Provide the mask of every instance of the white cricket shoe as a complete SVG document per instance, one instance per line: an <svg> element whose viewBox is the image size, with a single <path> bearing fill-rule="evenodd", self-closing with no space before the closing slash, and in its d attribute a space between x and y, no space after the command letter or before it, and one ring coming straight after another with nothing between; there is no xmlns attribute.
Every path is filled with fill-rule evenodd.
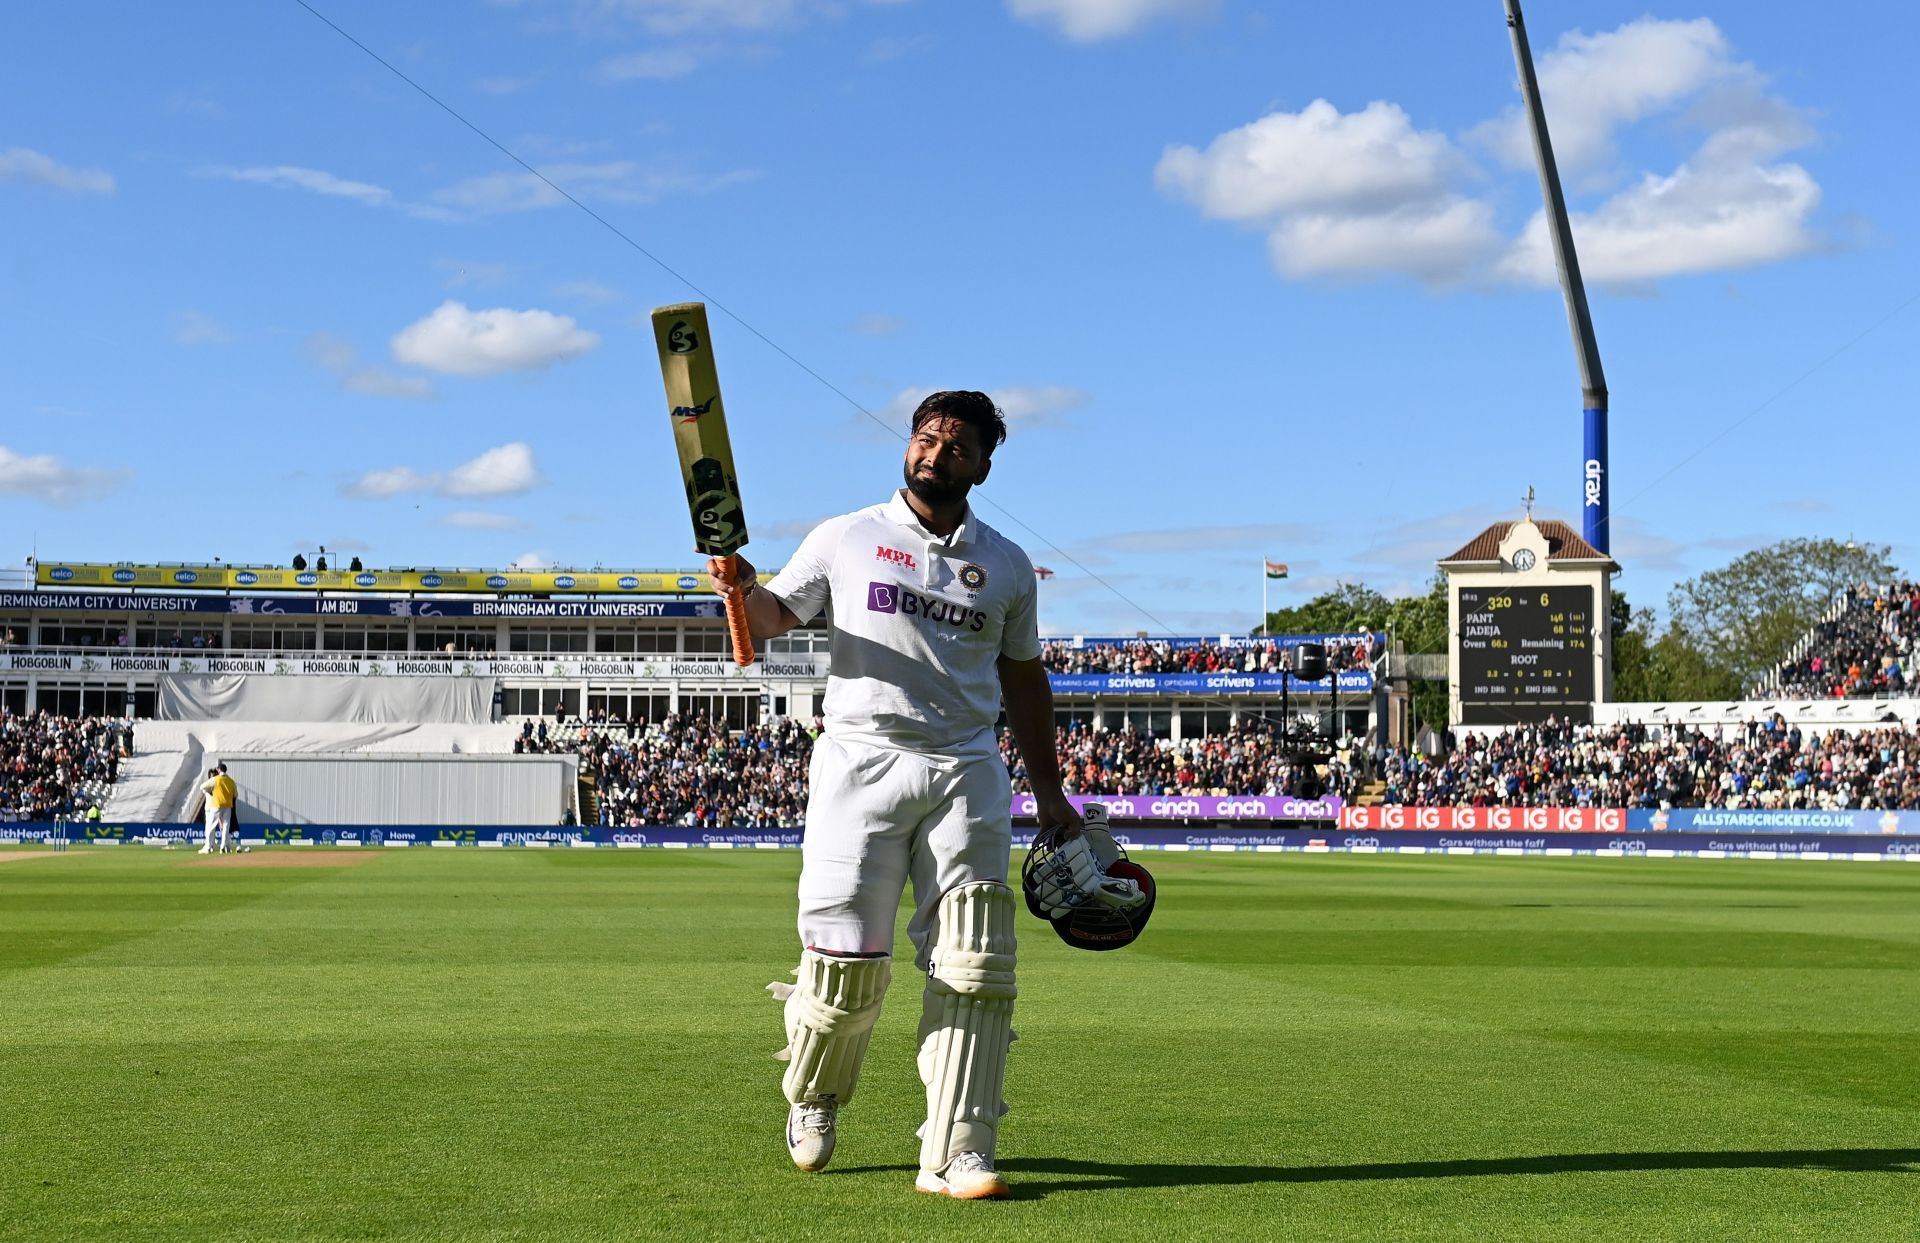
<svg viewBox="0 0 1920 1243"><path fill-rule="evenodd" d="M199 849L197 853L204 855L211 854L211 848L204 846Z"/></svg>
<svg viewBox="0 0 1920 1243"><path fill-rule="evenodd" d="M1007 1199L1011 1197L1011 1187L996 1169L991 1157L979 1152L963 1152L954 1158L942 1173L922 1169L916 1180L916 1190L966 1200L991 1199Z"/></svg>
<svg viewBox="0 0 1920 1243"><path fill-rule="evenodd" d="M787 1145L794 1164L802 1171L816 1172L826 1169L835 1146L837 1105L829 1103L800 1103L791 1106L786 1131Z"/></svg>

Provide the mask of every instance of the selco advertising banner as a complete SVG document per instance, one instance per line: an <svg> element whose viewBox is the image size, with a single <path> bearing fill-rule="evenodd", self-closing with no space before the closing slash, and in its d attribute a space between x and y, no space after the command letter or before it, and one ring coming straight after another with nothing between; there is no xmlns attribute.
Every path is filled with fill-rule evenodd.
<svg viewBox="0 0 1920 1243"><path fill-rule="evenodd" d="M1145 819L1300 820L1336 820L1342 815L1342 800L1335 798L1308 800L1284 796L1228 796L1144 795L1068 795L1068 801L1079 811L1090 803L1104 804L1113 820ZM1030 795L1014 795L1013 816L1032 818L1036 812L1036 800Z"/></svg>
<svg viewBox="0 0 1920 1243"><path fill-rule="evenodd" d="M36 568L36 584L54 587L248 589L284 591L513 593L569 594L710 594L704 572L690 570L496 571L304 570L199 565L165 566L40 562ZM761 574L762 581L770 581L772 574Z"/></svg>
<svg viewBox="0 0 1920 1243"><path fill-rule="evenodd" d="M1564 808L1371 806L1344 808L1339 817L1342 830L1399 830L1567 832L1736 832L1879 835L1920 834L1920 811L1838 811L1739 809L1675 809L1671 810Z"/></svg>
<svg viewBox="0 0 1920 1243"><path fill-rule="evenodd" d="M1586 832L1552 833L1389 830L1350 832L1325 826L1289 827L1178 828L1134 825L1117 829L1115 839L1129 850L1209 852L1346 852L1360 854L1410 854L1740 858L1920 861L1920 840L1844 834L1666 832L1617 834ZM803 832L797 829L709 829L681 826L650 826L633 828L509 826L242 825L241 843L252 848L353 848L426 847L794 849L801 845ZM176 823L64 825L65 837L77 847L190 845L201 837L201 826ZM0 845L45 842L55 826L43 822L0 823ZM1012 842L1017 849L1031 845L1033 833L1016 831Z"/></svg>
<svg viewBox="0 0 1920 1243"><path fill-rule="evenodd" d="M429 653L415 657L365 658L317 656L294 658L263 656L184 654L83 655L63 653L14 653L0 656L0 672L103 674L241 674L275 676L430 677L493 677L573 680L599 678L646 680L692 679L713 680L822 679L829 663L826 654L801 654L761 659L744 668L729 660L607 656L547 660L538 658L434 659Z"/></svg>
<svg viewBox="0 0 1920 1243"><path fill-rule="evenodd" d="M412 600L199 595L176 593L99 593L46 591L42 592L0 592L0 610L73 611L116 613L153 613L314 616L343 616L373 618L458 618L667 619L718 618L723 612L719 601L613 599L579 600L485 599L475 600Z"/></svg>
<svg viewBox="0 0 1920 1243"><path fill-rule="evenodd" d="M1279 694L1283 688L1294 694L1324 694L1328 692L1328 680L1310 681L1295 679L1289 674L1247 673L1222 672L1201 674L1051 674L1050 680L1055 693L1088 694L1142 694L1157 695L1207 693ZM1365 693L1373 688L1372 674L1365 672L1349 672L1338 674L1338 688L1341 693Z"/></svg>

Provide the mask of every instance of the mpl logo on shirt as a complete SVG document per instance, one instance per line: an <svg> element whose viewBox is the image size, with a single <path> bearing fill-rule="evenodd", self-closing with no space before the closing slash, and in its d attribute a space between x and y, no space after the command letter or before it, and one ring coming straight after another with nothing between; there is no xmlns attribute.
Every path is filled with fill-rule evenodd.
<svg viewBox="0 0 1920 1243"><path fill-rule="evenodd" d="M984 630L987 614L946 601L927 597L896 584L870 581L868 596L868 611L911 617L919 616L930 622L943 622L955 627L978 632Z"/></svg>
<svg viewBox="0 0 1920 1243"><path fill-rule="evenodd" d="M880 561L899 565L908 569L918 569L914 557L906 552L882 546L877 546L876 559Z"/></svg>

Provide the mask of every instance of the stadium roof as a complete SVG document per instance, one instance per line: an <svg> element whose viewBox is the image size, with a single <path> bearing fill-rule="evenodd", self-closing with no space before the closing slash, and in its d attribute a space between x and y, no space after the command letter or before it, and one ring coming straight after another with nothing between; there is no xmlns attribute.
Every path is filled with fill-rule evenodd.
<svg viewBox="0 0 1920 1243"><path fill-rule="evenodd" d="M1617 571L1620 567L1608 555L1598 551L1568 524L1557 519L1540 519L1535 524L1547 541L1549 562L1601 564ZM1441 566L1460 564L1497 564L1500 560L1500 547L1517 524L1510 521L1495 523L1484 530L1452 555L1439 559Z"/></svg>

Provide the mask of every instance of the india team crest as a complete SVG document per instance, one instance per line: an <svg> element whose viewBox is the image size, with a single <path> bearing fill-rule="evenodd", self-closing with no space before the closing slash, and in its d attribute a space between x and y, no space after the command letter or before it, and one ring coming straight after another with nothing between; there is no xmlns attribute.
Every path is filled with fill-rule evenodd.
<svg viewBox="0 0 1920 1243"><path fill-rule="evenodd" d="M958 577L961 584L970 591L977 592L984 588L987 581L987 574L983 567L975 563L967 563L959 572Z"/></svg>

